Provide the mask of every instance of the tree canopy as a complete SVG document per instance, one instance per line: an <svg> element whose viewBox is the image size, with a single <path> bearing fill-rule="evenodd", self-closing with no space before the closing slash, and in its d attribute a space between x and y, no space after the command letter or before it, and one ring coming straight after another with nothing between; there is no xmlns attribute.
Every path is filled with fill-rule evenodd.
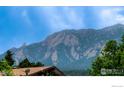
<svg viewBox="0 0 124 93"><path fill-rule="evenodd" d="M123 73L124 70L124 34L121 39L121 42L117 42L116 40L109 40L105 45L101 52L101 53L95 60L92 64L92 69L91 67L90 74L93 75L102 75L101 70L102 72L102 69L107 70L112 73L106 73L105 75L124 75L124 71ZM113 74L114 70L115 72L119 72L117 73L115 73ZM122 73L120 73L121 71Z"/></svg>
<svg viewBox="0 0 124 93"><path fill-rule="evenodd" d="M12 73L12 67L9 65L7 60L5 59L4 59L0 61L0 71L3 75L8 76L14 75Z"/></svg>

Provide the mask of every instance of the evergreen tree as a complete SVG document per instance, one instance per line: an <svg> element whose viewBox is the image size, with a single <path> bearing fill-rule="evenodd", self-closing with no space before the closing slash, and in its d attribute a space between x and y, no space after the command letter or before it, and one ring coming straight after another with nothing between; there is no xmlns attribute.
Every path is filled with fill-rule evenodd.
<svg viewBox="0 0 124 93"><path fill-rule="evenodd" d="M14 61L12 57L13 53L12 55L11 51L8 50L6 54L5 58L9 65L12 66L14 63Z"/></svg>
<svg viewBox="0 0 124 93"><path fill-rule="evenodd" d="M36 67L45 66L43 64L39 62L35 63L30 63L30 62L27 58L25 59L20 63L18 67L22 68L29 67Z"/></svg>
<svg viewBox="0 0 124 93"><path fill-rule="evenodd" d="M22 68L27 67L31 67L31 64L27 58L25 59L20 63L18 67Z"/></svg>

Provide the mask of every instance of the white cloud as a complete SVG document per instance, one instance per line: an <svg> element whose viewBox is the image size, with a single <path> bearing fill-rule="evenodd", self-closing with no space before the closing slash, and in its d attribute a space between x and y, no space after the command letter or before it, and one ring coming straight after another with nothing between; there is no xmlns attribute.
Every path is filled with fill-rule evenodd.
<svg viewBox="0 0 124 93"><path fill-rule="evenodd" d="M46 20L48 24L46 24L52 28L50 29L56 29L54 30L58 29L65 28L69 26L62 20L61 16L58 12L56 8L52 7L41 7L42 9L42 12L41 10L39 11L44 13L43 14L45 15L45 20Z"/></svg>
<svg viewBox="0 0 124 93"><path fill-rule="evenodd" d="M41 7L40 12L41 12L45 15L47 23L49 24L47 25L50 25L52 30L57 31L59 31L65 29L72 29L76 28L74 29L79 29L83 27L84 25L83 20L80 16L79 14L78 16L78 12L71 7L61 7L61 9L59 8L58 10L58 7Z"/></svg>
<svg viewBox="0 0 124 93"><path fill-rule="evenodd" d="M111 7L107 8L104 8L99 10L101 11L97 12L99 16L99 21L102 26L106 26L115 24L120 23L124 24L124 15L120 14L120 12L124 10L123 8L117 7Z"/></svg>
<svg viewBox="0 0 124 93"><path fill-rule="evenodd" d="M82 16L77 12L78 11L71 7L65 7L64 8L63 7L64 13L66 17L66 19L71 26L73 28L80 29L85 26L84 23L83 16Z"/></svg>

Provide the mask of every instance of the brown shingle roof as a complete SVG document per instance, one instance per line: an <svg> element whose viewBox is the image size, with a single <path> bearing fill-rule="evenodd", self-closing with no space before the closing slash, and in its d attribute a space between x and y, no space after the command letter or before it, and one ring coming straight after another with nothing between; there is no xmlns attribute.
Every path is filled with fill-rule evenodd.
<svg viewBox="0 0 124 93"><path fill-rule="evenodd" d="M4 76L3 75L0 71L0 76Z"/></svg>
<svg viewBox="0 0 124 93"><path fill-rule="evenodd" d="M55 66L43 66L43 67L15 68L15 69L12 69L12 73L13 73L13 75L15 75L15 76L26 76L26 72L25 71L28 70L29 71L28 76L34 76L34 75L37 75L37 73L39 73L44 71L52 71L52 72L55 71L55 72L57 75L61 76L65 74L58 69L58 68L56 68ZM0 72L0 76L4 76L4 74L2 72ZM58 72L55 71L56 69ZM30 71L29 70L30 70Z"/></svg>
<svg viewBox="0 0 124 93"><path fill-rule="evenodd" d="M47 69L51 68L51 66L47 66L49 67L34 67L26 68L22 68L14 69L12 70L14 75L17 76L25 76L26 75L25 70L30 69L30 72L28 73L29 75L37 72L46 70Z"/></svg>

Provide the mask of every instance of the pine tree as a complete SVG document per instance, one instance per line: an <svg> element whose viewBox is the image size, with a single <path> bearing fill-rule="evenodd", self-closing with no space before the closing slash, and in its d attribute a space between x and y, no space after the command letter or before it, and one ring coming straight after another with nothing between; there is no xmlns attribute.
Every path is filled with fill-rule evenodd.
<svg viewBox="0 0 124 93"><path fill-rule="evenodd" d="M12 52L8 50L6 54L5 58L9 65L12 66L14 63L13 56L12 58L13 54L11 53Z"/></svg>
<svg viewBox="0 0 124 93"><path fill-rule="evenodd" d="M20 63L18 67L22 68L27 67L31 67L31 64L27 58L25 59Z"/></svg>

